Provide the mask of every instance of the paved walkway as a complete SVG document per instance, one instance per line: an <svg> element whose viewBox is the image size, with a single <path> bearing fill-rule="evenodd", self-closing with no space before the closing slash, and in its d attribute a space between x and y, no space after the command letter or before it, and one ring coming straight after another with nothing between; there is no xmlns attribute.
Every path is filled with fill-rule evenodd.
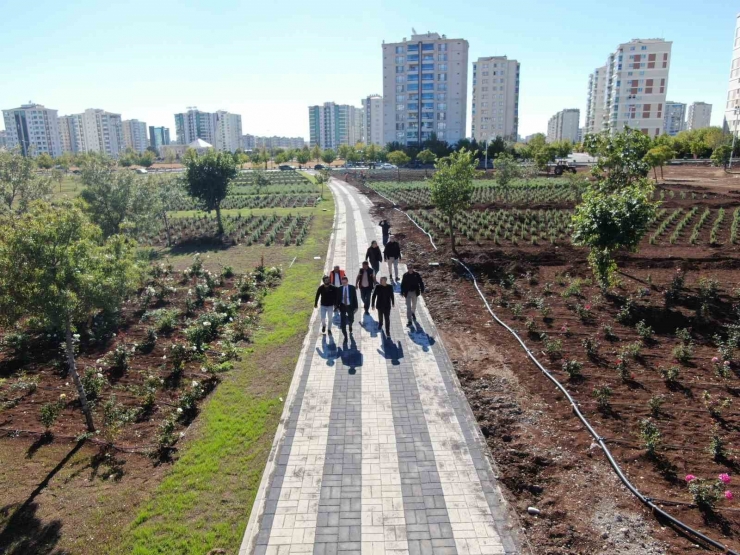
<svg viewBox="0 0 740 555"><path fill-rule="evenodd" d="M333 332L338 344L321 335L318 311L314 311L288 396L283 415L242 544L239 555L287 555L297 553L317 555L486 555L519 553L509 531L508 514L486 456L485 444L443 346L436 340L436 330L422 298L417 307L417 324L410 330L405 325L405 303L397 287L396 305L391 315L391 341L385 341L376 330L376 313L363 317L361 300L354 327L354 340L343 346L337 317ZM368 213L372 202L345 183L332 178L330 185L336 204L335 226L327 256L326 269L339 263L353 283L367 247L374 238L381 246L380 229ZM387 267L382 263L380 275L387 275Z"/></svg>

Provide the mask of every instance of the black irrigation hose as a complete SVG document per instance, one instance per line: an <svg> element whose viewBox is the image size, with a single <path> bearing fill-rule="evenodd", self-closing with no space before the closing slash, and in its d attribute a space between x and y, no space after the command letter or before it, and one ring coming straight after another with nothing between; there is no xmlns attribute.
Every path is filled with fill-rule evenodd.
<svg viewBox="0 0 740 555"><path fill-rule="evenodd" d="M479 287L475 276L467 266L455 257L451 259L461 265L472 278L474 286L494 320L510 332L520 344L530 358L550 381L562 392L571 405L574 412L578 418L597 442L604 453L610 465L621 481L639 501L663 518L686 533L705 542L729 555L740 555L739 553L710 538L667 513L655 504L652 499L643 495L626 477L606 445L604 440L595 430L579 409L577 404L565 388L538 360L517 333L504 322L497 317ZM437 250L430 234L425 231L405 212L397 208L391 200L371 188L374 192L392 203L394 209L402 213L418 228L428 236L433 247Z"/></svg>
<svg viewBox="0 0 740 555"><path fill-rule="evenodd" d="M710 538L667 513L657 506L652 499L643 495L626 477L606 445L604 440L595 430L581 412L577 404L565 388L538 360L517 333L504 322L498 318L491 308L480 289L473 273L466 265L457 259L451 258L466 270L472 279L474 286L494 320L510 332L520 344L530 358L542 372L563 394L572 406L573 411L602 449L610 465L621 481L639 500L657 514L685 532L730 555L740 555L735 551Z"/></svg>

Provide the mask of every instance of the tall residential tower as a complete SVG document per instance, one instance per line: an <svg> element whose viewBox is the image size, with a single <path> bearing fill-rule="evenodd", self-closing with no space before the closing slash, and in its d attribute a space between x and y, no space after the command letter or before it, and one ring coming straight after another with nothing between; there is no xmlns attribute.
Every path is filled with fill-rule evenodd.
<svg viewBox="0 0 740 555"><path fill-rule="evenodd" d="M518 116L520 64L515 60L509 60L506 56L481 57L473 65L472 118L472 137L478 141L488 141L497 137L501 137L508 141L516 142L518 134Z"/></svg>
<svg viewBox="0 0 740 555"><path fill-rule="evenodd" d="M664 133L673 136L686 129L686 104L684 103L670 101L666 101L665 108Z"/></svg>
<svg viewBox="0 0 740 555"><path fill-rule="evenodd" d="M710 126L712 107L712 105L704 102L694 102L688 107L687 128L688 130L705 128Z"/></svg>
<svg viewBox="0 0 740 555"><path fill-rule="evenodd" d="M584 129L584 134L597 134L604 130L604 112L606 101L605 95L606 91L606 81L607 65L595 69L593 73L589 76L587 105Z"/></svg>
<svg viewBox="0 0 740 555"><path fill-rule="evenodd" d="M737 135L740 130L740 14L737 14L735 24L735 30L733 38L733 49L727 96L724 115L724 125L726 129Z"/></svg>
<svg viewBox="0 0 740 555"><path fill-rule="evenodd" d="M149 142L147 136L147 128L146 123L135 119L131 120L125 120L122 122L125 148L130 149L138 153L143 153L149 145Z"/></svg>
<svg viewBox="0 0 740 555"><path fill-rule="evenodd" d="M361 100L364 113L363 140L366 144L371 145L384 146L383 139L383 98L379 95L371 95Z"/></svg>
<svg viewBox="0 0 740 555"><path fill-rule="evenodd" d="M48 109L41 105L30 103L18 108L3 110L4 124L6 132L5 142L8 149L19 148L22 154L26 156L36 156L43 153L56 157L62 155L62 150L57 112L57 110Z"/></svg>
<svg viewBox="0 0 740 555"><path fill-rule="evenodd" d="M563 141L569 141L574 144L579 142L580 129L579 125L580 115L580 109L564 109L550 118L548 125L547 142Z"/></svg>
<svg viewBox="0 0 740 555"><path fill-rule="evenodd" d="M198 139L205 141L214 146L216 141L217 114L201 111L194 107L189 107L187 112L175 114L175 120L177 143L183 145L187 145Z"/></svg>
<svg viewBox="0 0 740 555"><path fill-rule="evenodd" d="M383 64L383 144L397 141L403 144L419 145L435 133L438 139L454 143L466 137L468 42L463 39L449 39L444 35L432 32L424 34L413 34L410 39L395 43L382 44Z"/></svg>
<svg viewBox="0 0 740 555"><path fill-rule="evenodd" d="M336 150L341 144L354 145L362 140L362 129L363 109L348 105L339 105L332 102L327 102L322 105L309 106L310 142L311 147L318 144L322 149L331 149Z"/></svg>

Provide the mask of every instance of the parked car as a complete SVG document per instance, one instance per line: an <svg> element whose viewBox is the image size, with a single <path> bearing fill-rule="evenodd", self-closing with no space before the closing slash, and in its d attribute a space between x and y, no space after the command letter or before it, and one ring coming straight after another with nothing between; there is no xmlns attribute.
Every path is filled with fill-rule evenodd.
<svg viewBox="0 0 740 555"><path fill-rule="evenodd" d="M148 173L147 169L143 168L139 168L134 171L139 174L146 174Z"/></svg>
<svg viewBox="0 0 740 555"><path fill-rule="evenodd" d="M292 166L288 165L281 165L277 168L281 171L289 171L294 170L296 169Z"/></svg>
<svg viewBox="0 0 740 555"><path fill-rule="evenodd" d="M378 169L390 170L391 169L397 169L397 166L393 164L389 163L382 163L377 166Z"/></svg>
<svg viewBox="0 0 740 555"><path fill-rule="evenodd" d="M327 169L326 166L325 166L321 164L317 164L314 166L314 170L322 170Z"/></svg>
<svg viewBox="0 0 740 555"><path fill-rule="evenodd" d="M488 159L487 164L486 166L486 163L485 159L481 159L478 164L477 169L483 170L484 169L494 169L494 160L492 159Z"/></svg>

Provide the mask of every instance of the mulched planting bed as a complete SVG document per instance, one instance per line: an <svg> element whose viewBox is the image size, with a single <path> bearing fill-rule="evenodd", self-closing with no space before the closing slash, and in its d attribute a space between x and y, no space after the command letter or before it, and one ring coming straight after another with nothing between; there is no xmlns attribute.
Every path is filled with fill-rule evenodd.
<svg viewBox="0 0 740 555"><path fill-rule="evenodd" d="M146 283L136 298L128 300L119 315L99 316L80 329L76 362L88 397L93 403L93 416L98 432L89 436L94 441L124 449L168 458L179 438L198 412L198 406L231 367L257 324L263 296L280 281L279 269L258 267L253 273L238 276L226 267L220 276L203 269L200 255L195 255L193 265L178 273L166 264L153 264ZM52 332L6 332L1 336L0 373L0 430L12 435L23 433L52 435L60 439L81 437L86 432L78 396L59 345L61 336Z"/></svg>
<svg viewBox="0 0 740 555"><path fill-rule="evenodd" d="M499 246L463 239L459 257L473 269L496 313L516 329L539 358L566 385L635 485L681 520L736 549L740 548L740 512L734 499L725 499L724 490L732 491L737 483L740 375L740 339L731 326L740 321L740 260L730 230L738 200L728 189L705 189L691 182L684 200L679 193L683 186L671 183L666 188L663 217L680 207L685 214L698 206L693 220L684 229L680 241L659 240L651 244L647 234L638 254L620 253L620 284L604 295L593 283L585 252L564 242ZM422 270L430 292L425 296L436 321L452 342L451 357L459 356L458 373L494 455L512 500L521 511L531 541L549 553L585 553L601 547L605 552L626 553L662 552L652 538L669 543L671 553L697 553L696 545L659 524L615 481L600 452L552 384L528 361L509 333L490 321L480 300L461 269L451 262L447 239L434 234L439 251L433 251L427 238L398 211L379 211L392 219L406 255ZM600 502L606 499L618 509L648 518L644 539L620 544L613 532L601 537ZM697 508L686 477L692 475L718 494L714 510ZM710 233L720 208L725 210L715 245L710 245ZM695 224L707 207L710 211L694 242L689 241ZM495 375L500 367L494 355L511 364L511 376ZM525 513L528 504L548 508L535 519ZM469 352L479 349L488 363L470 359ZM730 474L729 485L718 480L719 474ZM443 266L423 268L430 261L441 262Z"/></svg>

